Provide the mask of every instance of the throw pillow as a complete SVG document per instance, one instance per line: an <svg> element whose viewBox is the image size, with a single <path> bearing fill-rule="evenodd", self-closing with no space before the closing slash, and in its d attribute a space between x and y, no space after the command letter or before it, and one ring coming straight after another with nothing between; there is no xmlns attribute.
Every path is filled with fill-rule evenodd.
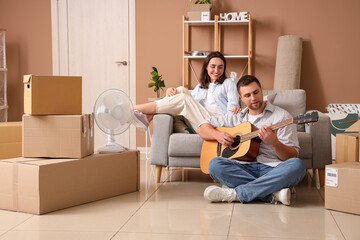
<svg viewBox="0 0 360 240"><path fill-rule="evenodd" d="M182 116L175 116L174 118L174 122L173 129L175 133L185 133L194 134L195 132L190 126L190 124L188 124L186 119Z"/></svg>

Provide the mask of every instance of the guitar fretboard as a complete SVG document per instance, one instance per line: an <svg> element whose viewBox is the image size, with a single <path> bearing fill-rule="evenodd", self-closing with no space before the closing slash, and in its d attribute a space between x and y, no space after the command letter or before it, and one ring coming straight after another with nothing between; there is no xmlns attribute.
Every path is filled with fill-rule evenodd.
<svg viewBox="0 0 360 240"><path fill-rule="evenodd" d="M285 126L289 125L293 123L293 118L291 118L286 120L285 120L276 124L270 126L271 129L274 130L278 129ZM257 130L252 132L251 132L247 134L242 135L241 138L240 142L243 142L249 140L253 138L258 137L259 130Z"/></svg>

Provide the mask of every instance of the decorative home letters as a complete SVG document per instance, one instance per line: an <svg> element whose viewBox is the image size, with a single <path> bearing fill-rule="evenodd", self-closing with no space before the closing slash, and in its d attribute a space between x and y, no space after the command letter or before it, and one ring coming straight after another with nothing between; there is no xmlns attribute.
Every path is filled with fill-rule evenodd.
<svg viewBox="0 0 360 240"><path fill-rule="evenodd" d="M240 13L234 12L230 12L232 13L220 13L220 20L223 21L247 21L248 16L248 12L238 12Z"/></svg>

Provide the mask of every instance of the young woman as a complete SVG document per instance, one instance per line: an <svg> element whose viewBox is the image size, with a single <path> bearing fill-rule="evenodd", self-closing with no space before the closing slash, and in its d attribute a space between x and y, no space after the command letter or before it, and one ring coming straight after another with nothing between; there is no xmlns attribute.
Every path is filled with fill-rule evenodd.
<svg viewBox="0 0 360 240"><path fill-rule="evenodd" d="M161 113L173 115L173 116L180 115L185 117L195 131L200 123L212 116L225 114L230 111L236 114L241 110L239 106L239 97L236 86L232 79L226 77L226 61L223 55L219 52L211 52L206 58L203 64L200 78L200 82L191 92L183 87L173 88L168 88L166 91L166 97L160 100L135 106L133 122L136 127L143 131L146 131L150 120L154 117L152 115Z"/></svg>

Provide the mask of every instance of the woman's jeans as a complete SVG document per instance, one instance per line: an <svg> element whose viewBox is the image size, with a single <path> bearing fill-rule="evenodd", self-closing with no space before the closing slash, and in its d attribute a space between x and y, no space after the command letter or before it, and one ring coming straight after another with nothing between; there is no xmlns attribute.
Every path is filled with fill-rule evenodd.
<svg viewBox="0 0 360 240"><path fill-rule="evenodd" d="M260 163L242 164L238 161L221 157L216 157L209 162L209 173L212 178L230 188L234 188L238 197L241 202L249 202L254 200L258 200L266 202L269 202L273 199L271 194L284 188L289 188L296 185L305 175L306 169L302 160L298 158L292 158L282 162L274 168Z"/></svg>

